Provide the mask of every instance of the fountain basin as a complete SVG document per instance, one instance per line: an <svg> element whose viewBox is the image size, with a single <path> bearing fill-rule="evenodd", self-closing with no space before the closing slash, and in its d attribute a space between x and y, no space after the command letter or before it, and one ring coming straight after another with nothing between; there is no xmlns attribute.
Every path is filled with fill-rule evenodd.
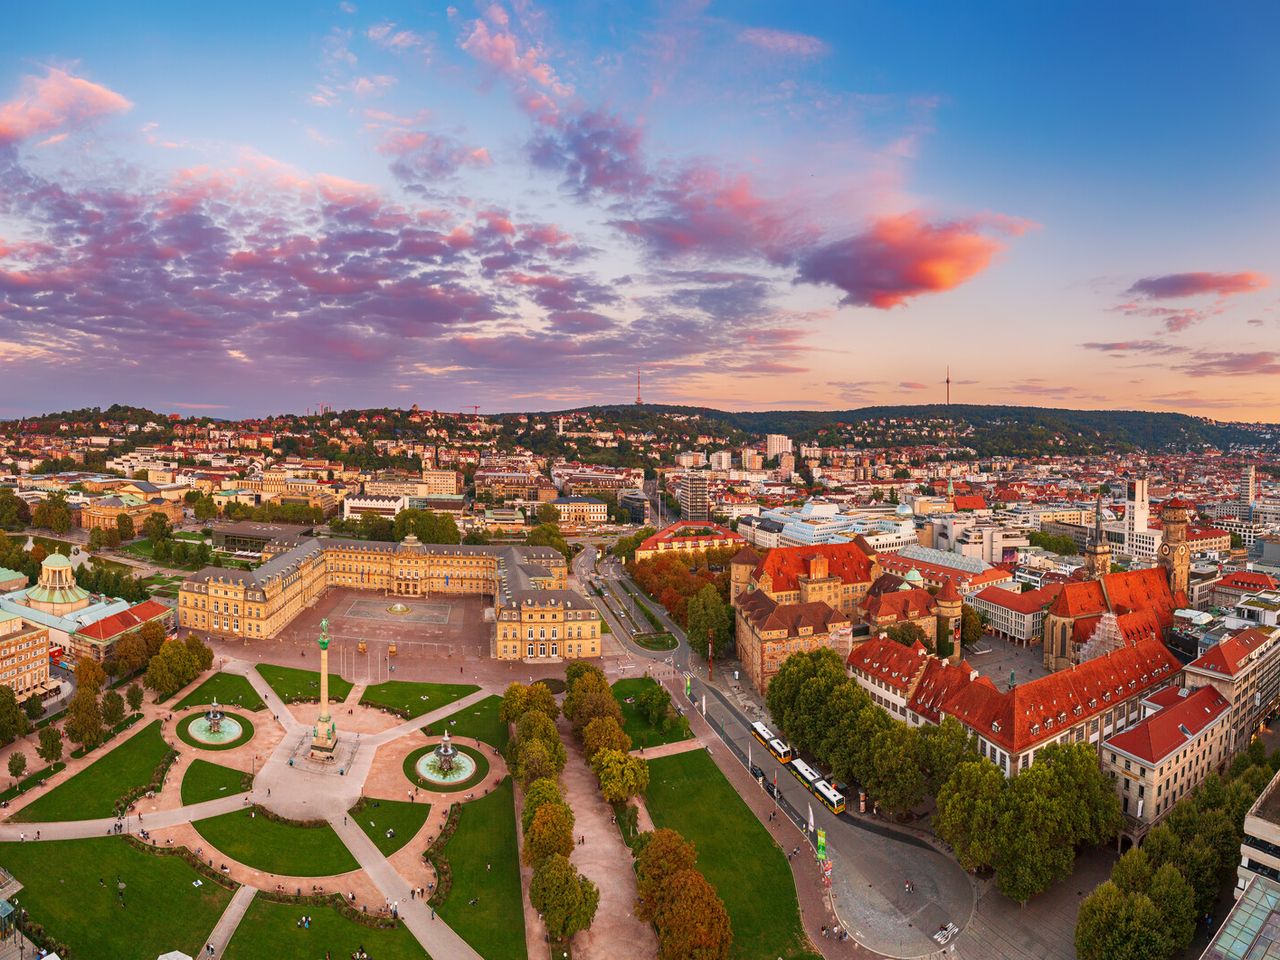
<svg viewBox="0 0 1280 960"><path fill-rule="evenodd" d="M178 722L178 736L186 743L195 747L212 750L223 750L232 748L248 741L254 734L253 724L246 718L238 715L223 713L218 722L216 731L207 714L198 713Z"/></svg>
<svg viewBox="0 0 1280 960"><path fill-rule="evenodd" d="M404 760L403 769L408 780L423 789L442 792L453 792L467 789L483 781L489 772L489 762L482 752L470 746L455 744L455 752L452 758L453 769L447 772L440 771L436 744L412 751Z"/></svg>

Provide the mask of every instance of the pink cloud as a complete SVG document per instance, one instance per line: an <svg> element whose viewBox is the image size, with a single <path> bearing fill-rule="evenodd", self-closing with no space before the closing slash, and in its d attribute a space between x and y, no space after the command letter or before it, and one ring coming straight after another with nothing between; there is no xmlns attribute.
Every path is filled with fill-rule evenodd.
<svg viewBox="0 0 1280 960"><path fill-rule="evenodd" d="M800 258L799 281L836 286L847 294L841 303L888 309L920 295L952 289L986 269L1003 244L983 230L1018 235L1033 225L1013 218L991 216L928 224L918 212L880 218L864 233L819 247Z"/></svg>
<svg viewBox="0 0 1280 960"><path fill-rule="evenodd" d="M485 20L478 20L473 23L471 34L460 44L466 52L516 83L519 91L528 95L526 88L530 84L561 97L570 96L573 91L571 86L562 82L544 58L541 50L535 45L523 46L513 33L500 24L493 30Z"/></svg>
<svg viewBox="0 0 1280 960"><path fill-rule="evenodd" d="M77 127L103 116L130 110L133 104L121 95L105 87L56 68L50 68L44 77L27 76L23 79L21 91L15 98L0 105L0 143L17 142L67 126Z"/></svg>
<svg viewBox="0 0 1280 960"><path fill-rule="evenodd" d="M829 45L819 38L804 34L765 28L748 28L739 32L737 40L774 54L806 58L822 56L829 52Z"/></svg>
<svg viewBox="0 0 1280 960"><path fill-rule="evenodd" d="M923 383L912 381L901 381L898 386L903 389L912 390L922 390L929 389L927 385Z"/></svg>
<svg viewBox="0 0 1280 960"><path fill-rule="evenodd" d="M1087 342L1080 345L1085 349L1116 354L1142 353L1151 354L1167 354L1183 352L1185 348L1155 340L1132 340L1128 341L1098 342Z"/></svg>
<svg viewBox="0 0 1280 960"><path fill-rule="evenodd" d="M1207 294L1212 294L1222 297L1254 292L1270 285L1270 277L1257 272L1246 271L1235 273L1189 272L1149 277L1138 280L1125 293L1152 299L1172 299Z"/></svg>
<svg viewBox="0 0 1280 960"><path fill-rule="evenodd" d="M1280 354L1271 351L1237 352L1197 351L1187 363L1179 365L1179 369L1194 377L1253 375L1273 375L1280 374Z"/></svg>

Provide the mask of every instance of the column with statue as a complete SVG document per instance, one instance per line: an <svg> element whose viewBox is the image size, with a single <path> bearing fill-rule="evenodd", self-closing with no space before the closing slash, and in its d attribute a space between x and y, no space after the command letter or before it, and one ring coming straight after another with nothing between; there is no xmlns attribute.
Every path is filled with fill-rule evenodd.
<svg viewBox="0 0 1280 960"><path fill-rule="evenodd" d="M328 632L328 619L321 619L320 628L321 632L317 642L320 652L320 712L313 732L312 755L331 760L336 741L336 725L329 711L328 686L328 650L330 643Z"/></svg>

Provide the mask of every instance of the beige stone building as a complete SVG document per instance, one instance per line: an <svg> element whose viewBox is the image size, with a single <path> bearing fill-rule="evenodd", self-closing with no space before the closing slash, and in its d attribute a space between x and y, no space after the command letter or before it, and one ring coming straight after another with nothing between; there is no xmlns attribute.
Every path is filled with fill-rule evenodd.
<svg viewBox="0 0 1280 960"><path fill-rule="evenodd" d="M462 474L455 470L445 469L422 469L422 481L426 489L424 496L455 496L463 493L463 479Z"/></svg>
<svg viewBox="0 0 1280 960"><path fill-rule="evenodd" d="M97 528L106 529L117 529L119 515L129 515L133 521L136 532L140 533L145 522L154 513L161 513L174 525L181 523L183 516L183 502L156 497L148 500L126 492L116 496L103 497L87 503L81 510L81 526L89 530Z"/></svg>
<svg viewBox="0 0 1280 960"><path fill-rule="evenodd" d="M0 684L12 688L17 700L21 702L33 696L41 696L50 691L49 668L49 631L47 627L28 623L19 616L0 610Z"/></svg>
<svg viewBox="0 0 1280 960"><path fill-rule="evenodd" d="M567 589L568 566L562 554L550 547L426 545L411 534L399 543L336 539L281 540L264 547L265 563L251 572L208 567L186 578L179 593L178 619L180 627L205 633L270 640L330 587L372 590L392 596L431 598L478 596L492 601L496 620L491 651L496 658L524 658L529 625L538 630L556 625L555 645L535 631L534 658L545 659L600 655L599 614L581 595ZM513 634L513 619L523 628Z"/></svg>
<svg viewBox="0 0 1280 960"><path fill-rule="evenodd" d="M779 603L798 603L823 602L851 617L858 616L858 606L880 574L876 560L855 543L775 548L763 558L748 548L741 550L731 561L730 601L734 604L745 594L758 590L767 594Z"/></svg>
<svg viewBox="0 0 1280 960"><path fill-rule="evenodd" d="M763 591L754 591L740 597L734 609L737 654L749 681L756 690L763 694L785 660L792 654L830 647L843 658L847 656L851 645L851 622L849 616L822 601L799 603L780 603Z"/></svg>
<svg viewBox="0 0 1280 960"><path fill-rule="evenodd" d="M582 496L568 496L556 498L551 503L559 513L561 523L570 526L594 526L605 523L608 518L608 505L603 501L595 498Z"/></svg>
<svg viewBox="0 0 1280 960"><path fill-rule="evenodd" d="M1124 835L1136 844L1166 816L1175 803L1195 788L1209 773L1221 771L1231 756L1228 716L1230 704L1217 690L1208 686L1193 690L1170 685L1141 700L1144 719L1103 741L1100 752L1102 771L1112 775L1124 817Z"/></svg>
<svg viewBox="0 0 1280 960"><path fill-rule="evenodd" d="M1216 643L1184 668L1184 685L1190 687L1213 686L1230 704L1230 749L1233 754L1245 750L1280 697L1280 628L1254 627Z"/></svg>

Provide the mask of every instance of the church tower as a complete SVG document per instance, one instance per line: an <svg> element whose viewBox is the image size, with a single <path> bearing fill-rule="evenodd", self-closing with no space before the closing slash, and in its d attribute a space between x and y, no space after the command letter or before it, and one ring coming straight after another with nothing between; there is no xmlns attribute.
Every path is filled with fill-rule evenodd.
<svg viewBox="0 0 1280 960"><path fill-rule="evenodd" d="M1160 513L1163 530L1163 541L1159 549L1158 560L1167 573L1171 591L1176 595L1181 591L1185 598L1189 583L1190 552L1187 537L1191 504L1177 497L1163 503Z"/></svg>
<svg viewBox="0 0 1280 960"><path fill-rule="evenodd" d="M1101 492L1099 491L1095 509L1095 518L1093 538L1085 550L1085 572L1088 579L1100 579L1111 572L1111 550L1102 527L1102 511Z"/></svg>

